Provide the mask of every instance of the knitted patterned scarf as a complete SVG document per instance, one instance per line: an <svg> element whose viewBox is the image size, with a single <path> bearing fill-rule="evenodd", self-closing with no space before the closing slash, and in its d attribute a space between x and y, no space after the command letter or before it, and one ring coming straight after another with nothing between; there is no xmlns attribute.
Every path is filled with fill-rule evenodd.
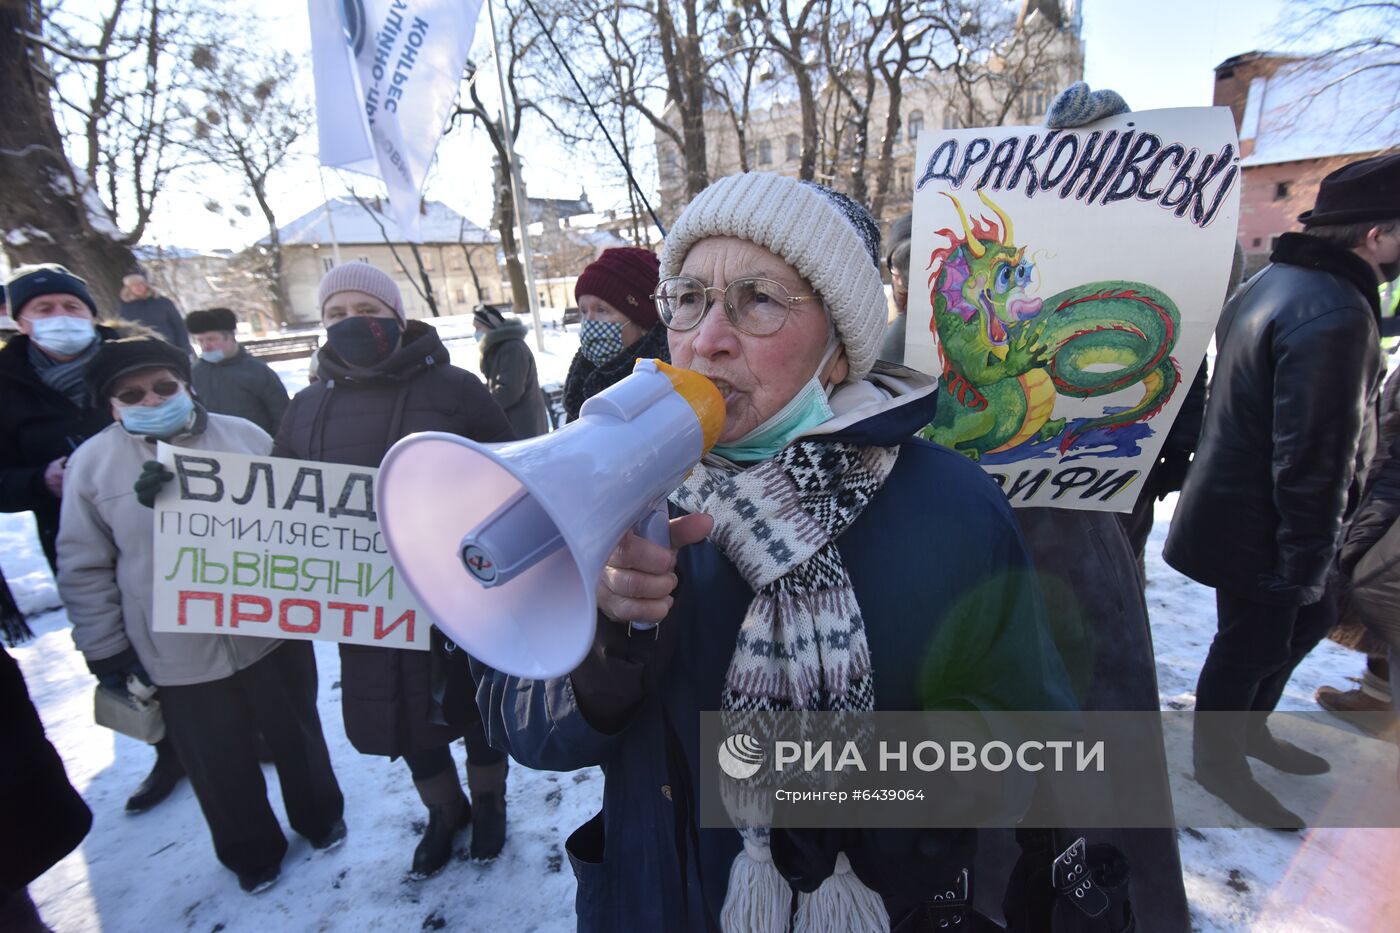
<svg viewBox="0 0 1400 933"><path fill-rule="evenodd" d="M774 458L737 473L702 463L670 498L685 511L710 513L715 523L710 538L756 593L743 619L721 701L723 711L866 711L874 709L873 671L862 616L836 542L883 485L894 466L899 448L868 447L836 442L805 441L790 445ZM720 922L725 933L776 933L789 929L790 888L772 863L766 826L740 819L745 848L734 862ZM889 930L889 920L879 896L858 882L843 852L837 856L835 873L811 895L802 895L794 922L796 932Z"/></svg>

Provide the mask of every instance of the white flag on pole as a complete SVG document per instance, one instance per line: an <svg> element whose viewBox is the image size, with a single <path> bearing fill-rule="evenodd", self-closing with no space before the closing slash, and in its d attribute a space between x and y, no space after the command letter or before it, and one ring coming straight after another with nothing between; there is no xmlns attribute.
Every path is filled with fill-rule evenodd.
<svg viewBox="0 0 1400 933"><path fill-rule="evenodd" d="M409 241L419 242L419 203L426 175L459 86L483 0L308 0L321 163L382 179L387 189L391 214Z"/></svg>

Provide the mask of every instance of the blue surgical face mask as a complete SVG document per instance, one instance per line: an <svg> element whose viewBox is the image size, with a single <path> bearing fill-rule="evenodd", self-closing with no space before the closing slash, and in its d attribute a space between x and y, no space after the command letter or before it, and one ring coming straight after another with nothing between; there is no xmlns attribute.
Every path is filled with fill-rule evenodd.
<svg viewBox="0 0 1400 933"><path fill-rule="evenodd" d="M621 353L624 348L622 336L623 324L615 322L592 320L583 320L581 328L581 351L585 358L597 366L602 366Z"/></svg>
<svg viewBox="0 0 1400 933"><path fill-rule="evenodd" d="M833 338L818 365L816 373L782 409L732 443L716 445L712 451L717 455L736 463L751 463L766 460L775 456L797 437L832 418L834 414L820 376L838 346Z"/></svg>
<svg viewBox="0 0 1400 933"><path fill-rule="evenodd" d="M217 363L223 361L226 357L226 352L222 349L215 349L201 352L200 359L210 363Z"/></svg>
<svg viewBox="0 0 1400 933"><path fill-rule="evenodd" d="M138 405L117 410L123 427L131 435L167 439L180 433L190 425L194 411L194 402L188 392L183 390L158 405L149 407Z"/></svg>
<svg viewBox="0 0 1400 933"><path fill-rule="evenodd" d="M34 319L32 326L32 338L42 349L65 356L74 356L86 349L96 338L95 326L91 320L68 316Z"/></svg>

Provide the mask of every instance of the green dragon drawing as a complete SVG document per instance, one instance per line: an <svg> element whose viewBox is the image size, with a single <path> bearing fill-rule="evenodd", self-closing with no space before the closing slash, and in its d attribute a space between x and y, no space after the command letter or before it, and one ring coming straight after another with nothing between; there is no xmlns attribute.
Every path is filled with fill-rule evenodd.
<svg viewBox="0 0 1400 933"><path fill-rule="evenodd" d="M971 222L957 199L945 193L956 209L964 231L961 238L948 228L937 232L950 242L930 254L928 284L943 371L937 417L920 434L977 460L1031 442L1057 442L1061 455L1091 430L1120 428L1152 418L1164 407L1181 379L1172 353L1180 329L1180 315L1173 301L1156 288L1137 282L1103 281L1070 288L1044 300L1027 296L1035 266L1015 243L1011 219L979 189L978 194L1000 223L980 217ZM1087 399L1120 391L1140 383L1145 391L1140 401L1126 409L1087 419L1051 418L1058 395Z"/></svg>

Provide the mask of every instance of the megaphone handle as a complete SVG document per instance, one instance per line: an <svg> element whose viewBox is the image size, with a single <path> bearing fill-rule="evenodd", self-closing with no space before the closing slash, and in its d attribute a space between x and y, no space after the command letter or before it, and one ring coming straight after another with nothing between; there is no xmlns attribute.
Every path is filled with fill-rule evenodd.
<svg viewBox="0 0 1400 933"><path fill-rule="evenodd" d="M670 547L669 514L664 498L639 522L634 527L634 532L642 538L666 547ZM631 621L630 626L631 630L648 631L656 628L657 623L649 622Z"/></svg>

